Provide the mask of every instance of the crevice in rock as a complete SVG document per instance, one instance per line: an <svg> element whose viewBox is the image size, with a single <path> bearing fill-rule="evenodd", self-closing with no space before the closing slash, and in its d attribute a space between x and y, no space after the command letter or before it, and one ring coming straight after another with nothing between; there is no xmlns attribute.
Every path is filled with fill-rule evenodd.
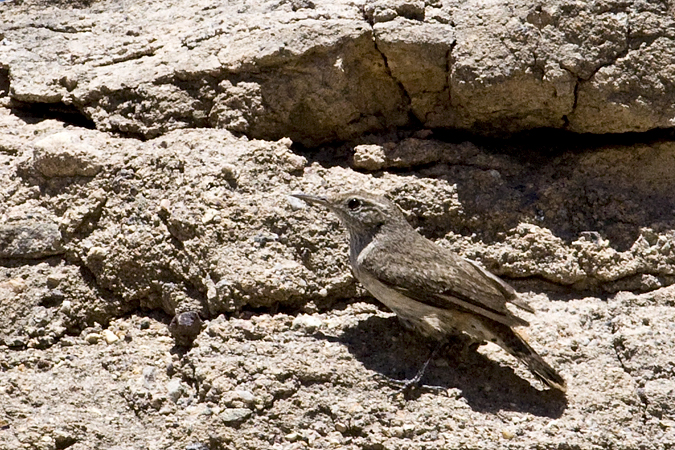
<svg viewBox="0 0 675 450"><path fill-rule="evenodd" d="M74 9L81 9L89 7L100 0L14 0L15 6L24 5L55 6L63 8Z"/></svg>
<svg viewBox="0 0 675 450"><path fill-rule="evenodd" d="M405 102L403 106L408 111L408 126L411 128L417 129L421 128L421 124L420 119L415 116L411 107L411 98L402 82L394 76L389 66L387 57L383 51L379 48L374 30L371 30L374 49L381 55L384 65L386 74L397 84Z"/></svg>
<svg viewBox="0 0 675 450"><path fill-rule="evenodd" d="M11 112L26 122L33 124L49 119L58 120L70 125L76 126L89 129L96 129L95 123L74 106L60 102L54 103L30 103L13 100L10 108Z"/></svg>
<svg viewBox="0 0 675 450"><path fill-rule="evenodd" d="M107 202L107 198L104 201L97 205L95 209L88 214L83 217L82 222L78 225L73 234L80 240L85 238L92 234L97 228L102 216L105 207Z"/></svg>
<svg viewBox="0 0 675 450"><path fill-rule="evenodd" d="M65 259L66 250L61 251L63 252L48 254L49 255L31 257L13 258L0 258L0 267L6 267L10 268L22 266L30 266L37 265L44 262L50 262L54 260L61 260Z"/></svg>
<svg viewBox="0 0 675 450"><path fill-rule="evenodd" d="M147 56L154 56L157 51L162 46L158 45L147 48L143 48L120 56L114 57L109 58L102 61L100 63L92 64L93 67L102 67L140 59Z"/></svg>
<svg viewBox="0 0 675 450"><path fill-rule="evenodd" d="M575 113L577 107L579 94L580 79L577 77L574 88L573 97L573 104L569 113L564 115L562 118L563 119L563 123L562 130L568 130L570 123L569 116Z"/></svg>
<svg viewBox="0 0 675 450"><path fill-rule="evenodd" d="M602 148L616 146L627 147L640 144L646 145L675 140L675 129L664 128L641 132L634 132L606 134L579 133L564 129L554 128L537 128L518 132L502 136L488 136L474 133L468 130L441 128L432 130L433 134L428 139L448 143L457 144L468 141L492 154L508 155L533 165L541 164L544 159L560 156L566 153L577 154L594 151ZM379 140L383 141L395 135L390 134L381 136ZM412 136L412 132L401 136L401 140ZM309 148L305 151L317 151L321 148ZM355 142L350 145L358 145L366 142ZM440 163L440 161L428 163L430 165ZM403 170L410 170L413 168L399 168ZM391 141L398 142L397 138Z"/></svg>
<svg viewBox="0 0 675 450"><path fill-rule="evenodd" d="M362 15L364 20L370 25L372 31L372 27L374 26L374 21L372 15L369 18L369 15L367 11L366 10L366 5L362 6L360 11Z"/></svg>
<svg viewBox="0 0 675 450"><path fill-rule="evenodd" d="M448 104L452 105L452 97L451 77L453 54L455 48L458 42L455 40L450 47L446 53L445 58L445 81L444 90L447 90L448 94Z"/></svg>
<svg viewBox="0 0 675 450"><path fill-rule="evenodd" d="M69 25L64 25L60 26L52 24L38 24L35 23L27 25L32 28L45 29L57 33L71 34L78 33L83 33L90 32L92 28L79 28Z"/></svg>

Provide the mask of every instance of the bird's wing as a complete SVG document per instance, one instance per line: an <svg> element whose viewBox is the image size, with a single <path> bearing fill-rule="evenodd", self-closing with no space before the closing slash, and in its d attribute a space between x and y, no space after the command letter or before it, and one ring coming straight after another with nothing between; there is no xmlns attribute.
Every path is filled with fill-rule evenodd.
<svg viewBox="0 0 675 450"><path fill-rule="evenodd" d="M518 297L514 289L476 264L440 247L425 239L416 239L415 242L394 241L388 246L382 246L376 251L369 251L360 262L360 270L365 270L388 287L417 301L442 309L455 309L471 312L510 326L526 326L528 322L516 316L506 308L506 302ZM526 303L522 302L525 310L532 310Z"/></svg>
<svg viewBox="0 0 675 450"><path fill-rule="evenodd" d="M503 295L505 297L506 301L513 304L519 308L530 313L534 313L535 311L526 301L520 298L514 288L498 277L485 269L472 260L464 259L467 262L472 265L475 269L481 273L481 275L491 282Z"/></svg>

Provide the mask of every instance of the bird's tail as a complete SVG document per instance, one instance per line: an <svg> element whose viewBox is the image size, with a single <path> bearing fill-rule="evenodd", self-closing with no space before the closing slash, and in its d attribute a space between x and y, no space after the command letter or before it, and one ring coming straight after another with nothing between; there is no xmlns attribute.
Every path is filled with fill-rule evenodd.
<svg viewBox="0 0 675 450"><path fill-rule="evenodd" d="M503 324L498 324L496 335L497 339L496 343L525 364L536 377L549 386L562 392L566 392L566 383L562 376L557 373L516 331Z"/></svg>

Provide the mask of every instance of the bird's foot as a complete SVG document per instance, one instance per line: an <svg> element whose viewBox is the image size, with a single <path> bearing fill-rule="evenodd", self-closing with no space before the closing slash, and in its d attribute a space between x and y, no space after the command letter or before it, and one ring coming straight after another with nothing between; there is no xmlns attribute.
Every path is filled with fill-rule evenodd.
<svg viewBox="0 0 675 450"><path fill-rule="evenodd" d="M408 399L413 392L420 391L428 391L439 392L444 391L448 388L442 386L426 385L420 383L420 379L417 379L417 376L410 379L400 380L380 375L386 382L389 385L396 389L391 393L391 397L395 397L401 394Z"/></svg>
<svg viewBox="0 0 675 450"><path fill-rule="evenodd" d="M437 345L428 358L413 378L405 380L397 380L385 377L389 382L395 385L399 388L393 395L397 395L402 393L406 396L415 389L425 388L426 389L430 389L435 391L444 390L445 388L438 386L430 386L422 385L421 382L429 364L436 356L445 345L445 342L442 342Z"/></svg>

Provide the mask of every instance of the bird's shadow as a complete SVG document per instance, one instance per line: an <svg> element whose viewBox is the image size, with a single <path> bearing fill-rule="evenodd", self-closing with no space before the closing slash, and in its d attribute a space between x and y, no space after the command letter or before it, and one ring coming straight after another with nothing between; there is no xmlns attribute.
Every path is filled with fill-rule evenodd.
<svg viewBox="0 0 675 450"><path fill-rule="evenodd" d="M544 417L559 418L567 407L567 399L563 393L552 389L540 391L515 373L512 368L501 365L469 347L467 339L459 339L450 345L431 362L421 382L422 386L437 386L443 388L459 388L462 396L473 410L482 412L517 411ZM366 367L390 379L405 380L413 377L429 356L433 347L418 336L403 329L395 317L387 318L372 316L345 330L340 336L329 336L322 333L314 334L318 338L344 343L352 355ZM417 396L430 390L421 388L412 392ZM447 361L447 367L442 361Z"/></svg>

